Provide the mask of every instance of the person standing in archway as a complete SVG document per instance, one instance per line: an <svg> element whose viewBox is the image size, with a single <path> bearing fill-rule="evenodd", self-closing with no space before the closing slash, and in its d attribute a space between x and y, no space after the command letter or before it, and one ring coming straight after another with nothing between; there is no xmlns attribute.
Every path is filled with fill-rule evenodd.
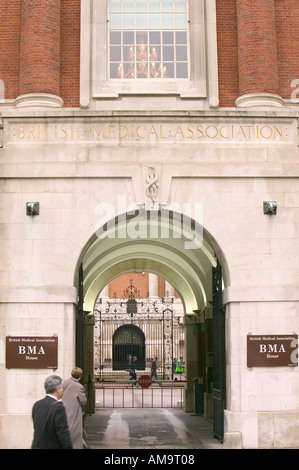
<svg viewBox="0 0 299 470"><path fill-rule="evenodd" d="M71 372L71 377L63 382L63 389L64 391L62 401L66 411L68 425L73 446L74 449L83 449L83 408L87 401L87 398L83 387L79 382L83 374L82 369L75 367Z"/></svg>
<svg viewBox="0 0 299 470"><path fill-rule="evenodd" d="M152 362L151 365L151 376L149 377L153 378L154 376L155 380L159 381L157 373L157 363L158 357L155 357ZM161 386L161 382L159 382L159 386Z"/></svg>
<svg viewBox="0 0 299 470"><path fill-rule="evenodd" d="M177 361L176 366L176 374L182 375L182 374L184 370L184 368L182 362L183 358L181 356L180 359Z"/></svg>
<svg viewBox="0 0 299 470"><path fill-rule="evenodd" d="M133 356L131 361L130 368L130 379L128 380L134 381L134 383L135 385L137 380L136 371L136 367L137 357L135 356Z"/></svg>
<svg viewBox="0 0 299 470"><path fill-rule="evenodd" d="M151 363L151 376L149 377L153 378L154 377L158 382L157 369L157 359L159 358L155 357Z"/></svg>

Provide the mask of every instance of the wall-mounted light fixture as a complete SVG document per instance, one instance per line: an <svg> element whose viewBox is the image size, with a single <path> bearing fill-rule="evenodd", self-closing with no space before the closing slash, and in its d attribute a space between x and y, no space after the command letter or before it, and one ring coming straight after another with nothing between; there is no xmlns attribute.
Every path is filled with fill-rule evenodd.
<svg viewBox="0 0 299 470"><path fill-rule="evenodd" d="M185 318L189 320L190 321L195 320L196 322L196 314L194 313L186 313L185 316Z"/></svg>
<svg viewBox="0 0 299 470"><path fill-rule="evenodd" d="M93 311L87 311L83 310L83 314L85 318L89 320L90 319L94 316Z"/></svg>
<svg viewBox="0 0 299 470"><path fill-rule="evenodd" d="M272 215L276 215L277 213L277 205L276 201L264 201L263 204L263 208L264 214Z"/></svg>
<svg viewBox="0 0 299 470"><path fill-rule="evenodd" d="M196 318L195 322L198 323L204 323L205 321L205 309L201 310L193 310L194 314L195 312Z"/></svg>
<svg viewBox="0 0 299 470"><path fill-rule="evenodd" d="M27 202L26 205L26 215L30 216L39 215L39 202Z"/></svg>

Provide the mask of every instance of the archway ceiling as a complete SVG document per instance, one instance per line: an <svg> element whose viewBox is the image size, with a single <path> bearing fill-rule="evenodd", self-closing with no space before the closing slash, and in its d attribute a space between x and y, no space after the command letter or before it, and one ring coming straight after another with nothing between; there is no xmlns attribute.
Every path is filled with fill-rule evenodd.
<svg viewBox="0 0 299 470"><path fill-rule="evenodd" d="M102 290L111 280L124 273L131 272L150 272L165 278L178 292L182 299L186 312L190 313L195 309L202 309L211 298L212 279L211 275L212 269L216 262L213 250L204 238L197 249L186 249L186 242L191 240L185 237L155 238L119 238L108 235L114 235L108 231L103 238L94 237L94 241L85 255L83 261L84 283L84 309L92 311L97 297Z"/></svg>

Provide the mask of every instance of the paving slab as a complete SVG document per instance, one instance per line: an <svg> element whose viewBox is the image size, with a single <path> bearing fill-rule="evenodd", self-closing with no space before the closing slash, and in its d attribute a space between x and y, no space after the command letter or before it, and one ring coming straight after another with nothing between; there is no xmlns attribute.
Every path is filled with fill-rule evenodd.
<svg viewBox="0 0 299 470"><path fill-rule="evenodd" d="M85 423L85 430L87 434L86 444L92 449L135 449L139 450L146 449L224 449L224 445L213 437L213 430L212 423L208 420L201 416L195 416L187 413L181 409L111 409L98 409L94 415L86 416Z"/></svg>

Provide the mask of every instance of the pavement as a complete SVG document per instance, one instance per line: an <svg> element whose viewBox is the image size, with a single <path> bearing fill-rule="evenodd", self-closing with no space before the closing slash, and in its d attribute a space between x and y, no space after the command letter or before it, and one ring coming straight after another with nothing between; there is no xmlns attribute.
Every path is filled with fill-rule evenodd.
<svg viewBox="0 0 299 470"><path fill-rule="evenodd" d="M220 443L217 439L213 437L213 426L210 421L201 416L196 416L187 413L180 408L119 408L115 409L111 408L97 410L95 414L85 417L85 430L87 434L86 443L90 449L135 449L139 450L148 449L156 450L163 449L224 449L224 445Z"/></svg>

